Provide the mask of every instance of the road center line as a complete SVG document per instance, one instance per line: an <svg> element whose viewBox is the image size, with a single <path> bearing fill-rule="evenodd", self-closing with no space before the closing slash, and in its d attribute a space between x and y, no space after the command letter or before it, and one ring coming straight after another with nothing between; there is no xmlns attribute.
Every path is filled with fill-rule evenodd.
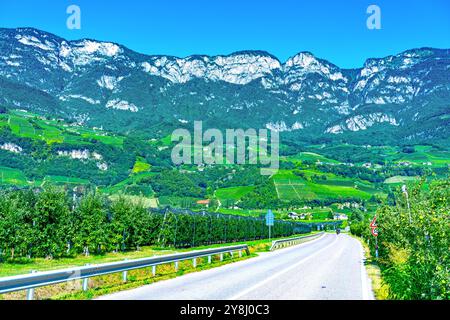
<svg viewBox="0 0 450 320"><path fill-rule="evenodd" d="M337 241L337 236L334 241L325 247L319 250L305 258L287 268L284 269L274 274L268 278L241 292L235 295L230 298L227 299L229 300L236 300L250 292L262 286L280 276L297 267L303 263L309 260L330 247Z"/></svg>

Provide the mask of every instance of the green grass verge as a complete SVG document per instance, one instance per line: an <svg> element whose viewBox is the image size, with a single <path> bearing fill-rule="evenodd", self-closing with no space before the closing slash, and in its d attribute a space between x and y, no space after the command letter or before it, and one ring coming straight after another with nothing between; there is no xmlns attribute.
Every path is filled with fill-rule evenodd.
<svg viewBox="0 0 450 320"><path fill-rule="evenodd" d="M365 265L366 271L368 276L371 281L371 286L376 300L387 300L389 295L389 287L387 283L383 279L381 275L381 271L375 258L371 254L370 250L366 242L362 239L356 236L349 234L352 237L358 240L362 245L364 251L365 261Z"/></svg>

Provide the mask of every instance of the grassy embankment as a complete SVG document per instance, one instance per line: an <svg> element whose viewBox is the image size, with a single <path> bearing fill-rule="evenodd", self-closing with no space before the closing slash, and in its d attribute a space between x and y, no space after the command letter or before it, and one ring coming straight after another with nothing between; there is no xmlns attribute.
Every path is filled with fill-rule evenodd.
<svg viewBox="0 0 450 320"><path fill-rule="evenodd" d="M388 285L383 281L381 274L381 270L377 262L376 258L372 256L368 244L362 238L352 235L349 232L349 235L361 242L364 251L366 272L371 281L372 289L376 300L384 300L388 299L389 289Z"/></svg>

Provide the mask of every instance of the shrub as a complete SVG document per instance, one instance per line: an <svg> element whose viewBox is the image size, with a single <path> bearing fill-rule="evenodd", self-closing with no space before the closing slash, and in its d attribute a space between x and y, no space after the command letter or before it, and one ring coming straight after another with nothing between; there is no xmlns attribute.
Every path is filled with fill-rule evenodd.
<svg viewBox="0 0 450 320"><path fill-rule="evenodd" d="M449 253L450 243L450 226L449 222L450 202L450 182L447 180L432 182L428 191L423 187L423 181L410 188L408 196L410 206L408 207L407 198L400 192L396 192L396 206L383 206L377 212L379 232L378 242L379 246L380 260L385 278L390 288L391 299L450 299L449 284L450 278L448 266L450 265Z"/></svg>

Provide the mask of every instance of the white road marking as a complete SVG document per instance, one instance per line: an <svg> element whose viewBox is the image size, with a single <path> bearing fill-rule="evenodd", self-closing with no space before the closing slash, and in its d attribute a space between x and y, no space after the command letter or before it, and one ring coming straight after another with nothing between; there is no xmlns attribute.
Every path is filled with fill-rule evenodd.
<svg viewBox="0 0 450 320"><path fill-rule="evenodd" d="M334 241L325 247L317 251L313 254L312 254L287 268L284 269L271 276L249 288L237 294L230 298L227 299L229 300L236 300L252 291L253 291L269 282L278 277L284 274L297 267L303 263L309 260L330 247L337 241L337 236ZM305 244L310 243L312 242L306 242L308 243L303 243ZM319 239L323 237L323 236L319 238Z"/></svg>

